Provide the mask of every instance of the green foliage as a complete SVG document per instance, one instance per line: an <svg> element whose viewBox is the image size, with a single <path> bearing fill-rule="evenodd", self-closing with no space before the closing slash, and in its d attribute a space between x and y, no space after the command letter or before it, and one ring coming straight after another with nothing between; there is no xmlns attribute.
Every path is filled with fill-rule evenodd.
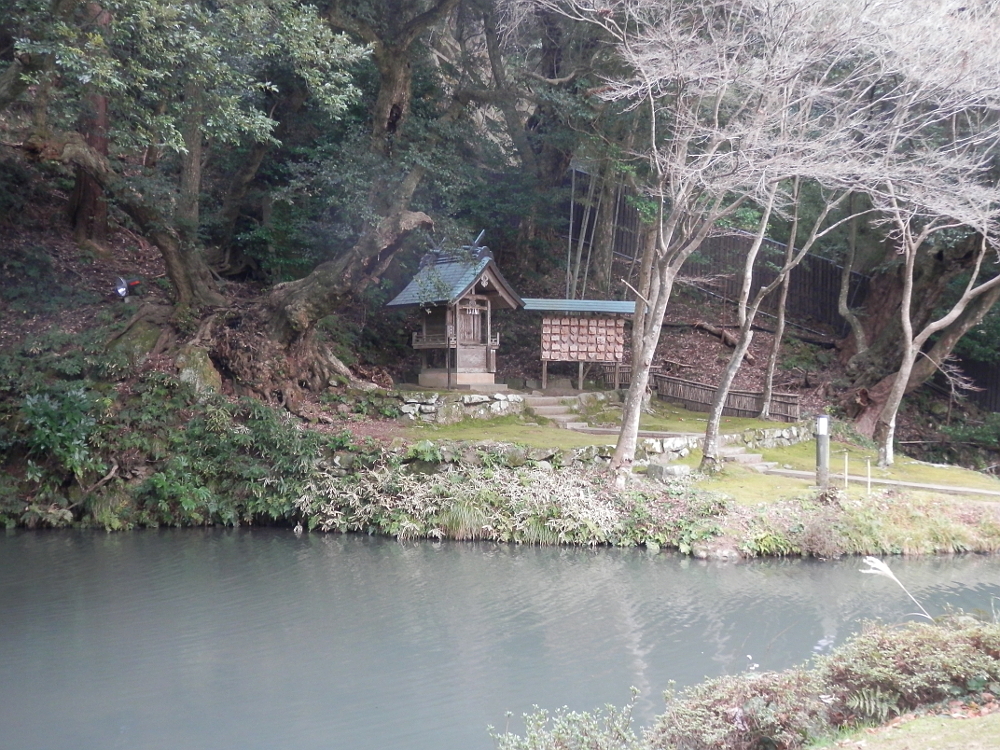
<svg viewBox="0 0 1000 750"><path fill-rule="evenodd" d="M893 715L943 701L1000 688L1000 625L962 616L946 618L932 624L912 623L900 628L872 624L810 668L802 667L779 673L749 673L712 679L680 692L667 692L667 708L647 737L653 749L683 748L690 750L797 750L816 738L833 735L842 727L883 721Z"/></svg>
<svg viewBox="0 0 1000 750"><path fill-rule="evenodd" d="M35 177L29 169L18 161L11 158L0 158L0 220L14 223L29 199L34 197L36 186ZM7 257L0 261L0 279L4 278L4 268L7 262ZM9 255L14 249L5 247L5 255Z"/></svg>
<svg viewBox="0 0 1000 750"><path fill-rule="evenodd" d="M589 476L585 470L535 468L520 455L514 468L508 455L498 450L477 452L474 465L444 462L443 450L428 440L411 445L401 463L384 458L367 470L345 476L341 472L322 469L296 507L315 529L387 534L403 538L487 539L527 544L564 544L662 547L671 545L689 553L693 545L719 533L718 515L725 505L677 485L663 494L615 491L600 477Z"/></svg>
<svg viewBox="0 0 1000 750"><path fill-rule="evenodd" d="M234 403L220 396L201 396L174 376L154 371L139 372L117 352L105 353L101 343L109 334L105 327L75 335L54 329L41 336L26 339L18 350L0 355L0 478L0 524L59 525L76 522L116 529L135 525L233 523L287 519L318 463L352 446L350 435L304 430L288 414L248 398ZM128 377L113 391L93 379L107 377Z"/></svg>
<svg viewBox="0 0 1000 750"><path fill-rule="evenodd" d="M893 692L885 692L877 685L873 688L867 686L848 696L845 702L847 708L862 721L878 724L884 723L890 715L896 713L898 709L899 695Z"/></svg>
<svg viewBox="0 0 1000 750"><path fill-rule="evenodd" d="M135 490L136 521L147 524L192 525L220 523L234 526L245 522L281 520L291 516L296 500L315 471L318 462L352 445L348 433L336 435L300 429L293 417L250 398L233 403L220 396L198 397L191 388L171 377L151 372L136 384L133 399L122 405L101 435L101 448L114 454L139 456L154 461L155 469Z"/></svg>
<svg viewBox="0 0 1000 750"><path fill-rule="evenodd" d="M819 696L824 692L818 674L804 669L793 669L780 673L750 673L711 679L680 693L667 692L667 710L657 720L649 736L651 748L661 749L680 747L690 750L764 750L801 747L810 737L825 733L829 726L828 709Z"/></svg>
<svg viewBox="0 0 1000 750"><path fill-rule="evenodd" d="M790 336L786 336L783 341L783 348L780 366L785 370L799 369L813 371L825 368L835 359L835 352L800 340Z"/></svg>
<svg viewBox="0 0 1000 750"><path fill-rule="evenodd" d="M356 95L345 68L365 54L364 49L331 32L312 7L287 0L274 0L252 5L237 3L178 3L167 0L109 0L100 6L109 13L106 22L95 22L85 7L76 4L69 13L54 18L49 4L33 0L18 0L22 13L16 47L19 55L52 55L63 93L56 116L68 123L75 119L73 109L87 105L83 92L108 95L114 110L112 139L121 147L146 147L152 143L176 150L183 149L182 121L191 111L190 92L195 87L205 116L204 127L215 138L232 143L245 134L259 140L269 138L274 123L260 105L272 85L265 72L282 64L294 70L321 106L338 115Z"/></svg>
<svg viewBox="0 0 1000 750"><path fill-rule="evenodd" d="M86 474L100 472L105 466L93 453L89 441L98 423L93 414L96 400L92 394L81 386L65 388L27 395L22 404L22 420L26 427L24 440L30 455L54 464L59 468L72 474L77 480L81 480Z"/></svg>
<svg viewBox="0 0 1000 750"><path fill-rule="evenodd" d="M442 460L442 453L436 444L428 440L422 440L409 446L405 455L405 459L434 463L438 462Z"/></svg>
<svg viewBox="0 0 1000 750"><path fill-rule="evenodd" d="M840 703L856 720L864 721L912 710L920 706L974 693L1000 685L1000 625L983 623L965 615L949 617L935 623L913 623L902 629L873 625L820 662L818 670Z"/></svg>
<svg viewBox="0 0 1000 750"><path fill-rule="evenodd" d="M978 446L995 450L1000 448L1000 413L991 413L983 416L982 420L974 422L970 421L941 426L940 431L954 442L972 443Z"/></svg>
<svg viewBox="0 0 1000 750"><path fill-rule="evenodd" d="M984 318L981 323L970 330L959 340L953 352L963 359L993 364L1000 364L1000 347L997 342L1000 341L1000 311L995 306Z"/></svg>
<svg viewBox="0 0 1000 750"><path fill-rule="evenodd" d="M562 709L552 714L536 706L534 712L524 716L525 734L521 736L508 732L500 734L490 726L489 730L497 750L639 750L645 746L632 728L632 715L636 693L633 689L633 699L622 709L607 704L602 710L595 712L578 712Z"/></svg>
<svg viewBox="0 0 1000 750"><path fill-rule="evenodd" d="M761 211L756 207L744 205L738 208L730 214L721 219L717 222L717 226L724 228L740 231L756 231L758 228L763 215Z"/></svg>

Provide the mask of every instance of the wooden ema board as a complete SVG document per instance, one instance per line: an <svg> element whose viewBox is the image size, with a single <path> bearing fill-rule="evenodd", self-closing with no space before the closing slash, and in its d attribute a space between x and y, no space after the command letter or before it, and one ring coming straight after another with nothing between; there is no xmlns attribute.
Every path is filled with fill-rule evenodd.
<svg viewBox="0 0 1000 750"><path fill-rule="evenodd" d="M622 362L624 355L625 334L623 318L545 317L542 323L541 346L541 360L546 361L595 362Z"/></svg>

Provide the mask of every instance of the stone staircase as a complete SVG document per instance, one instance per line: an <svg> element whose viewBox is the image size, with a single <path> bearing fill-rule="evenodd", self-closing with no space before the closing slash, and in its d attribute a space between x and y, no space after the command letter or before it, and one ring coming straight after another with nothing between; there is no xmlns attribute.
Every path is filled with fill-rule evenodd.
<svg viewBox="0 0 1000 750"><path fill-rule="evenodd" d="M524 400L525 406L531 409L536 415L550 420L561 428L568 429L578 429L587 427L587 423L582 421L579 413L580 401L577 396L557 396L525 395Z"/></svg>
<svg viewBox="0 0 1000 750"><path fill-rule="evenodd" d="M752 453L748 453L746 448L741 446L725 446L720 449L720 455L723 461L737 463L747 468L761 473L765 473L778 464L775 462L764 462L762 454Z"/></svg>

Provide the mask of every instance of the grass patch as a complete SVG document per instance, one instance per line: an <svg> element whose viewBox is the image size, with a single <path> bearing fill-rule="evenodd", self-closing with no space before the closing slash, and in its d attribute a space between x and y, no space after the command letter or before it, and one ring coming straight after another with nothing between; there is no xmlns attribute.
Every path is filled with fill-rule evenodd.
<svg viewBox="0 0 1000 750"><path fill-rule="evenodd" d="M478 441L486 440L512 443L539 448L559 448L568 449L596 445L609 445L615 442L616 436L587 434L559 428L549 424L532 424L517 416L508 416L490 420L470 419L451 425L426 424L409 427L403 432L406 439L419 440Z"/></svg>
<svg viewBox="0 0 1000 750"><path fill-rule="evenodd" d="M839 487L843 485L844 457L846 451L848 472L852 476L866 477L868 461L871 461L871 478L876 479L886 479L908 482L964 487L1000 491L1000 480L975 471L953 466L935 465L919 462L902 455L898 456L895 464L884 469L876 467L877 451L839 442L831 441L830 470L831 482ZM777 462L780 466L797 470L815 472L816 466L816 452L815 441L811 440L787 447L759 450L765 461Z"/></svg>
<svg viewBox="0 0 1000 750"><path fill-rule="evenodd" d="M728 464L723 471L698 481L695 486L703 490L722 493L729 496L737 503L743 505L756 505L770 503L789 498L799 498L815 494L810 488L812 481L790 477L763 474L736 464Z"/></svg>
<svg viewBox="0 0 1000 750"><path fill-rule="evenodd" d="M966 718L958 721L948 716L936 715L917 717L908 722L894 723L877 730L868 729L849 733L833 742L808 746L810 750L832 750L836 748L848 748L863 747L867 750L910 750L914 748L933 748L937 750L986 750L997 747L996 737L1000 737L1000 714L995 713L987 716Z"/></svg>

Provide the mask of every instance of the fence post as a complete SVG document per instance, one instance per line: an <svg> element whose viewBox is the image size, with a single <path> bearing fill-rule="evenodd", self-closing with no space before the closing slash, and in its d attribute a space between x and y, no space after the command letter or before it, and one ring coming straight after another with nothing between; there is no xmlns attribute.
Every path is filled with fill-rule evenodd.
<svg viewBox="0 0 1000 750"><path fill-rule="evenodd" d="M815 417L815 431L817 458L816 481L818 487L822 490L828 489L829 483L829 415L821 414Z"/></svg>

